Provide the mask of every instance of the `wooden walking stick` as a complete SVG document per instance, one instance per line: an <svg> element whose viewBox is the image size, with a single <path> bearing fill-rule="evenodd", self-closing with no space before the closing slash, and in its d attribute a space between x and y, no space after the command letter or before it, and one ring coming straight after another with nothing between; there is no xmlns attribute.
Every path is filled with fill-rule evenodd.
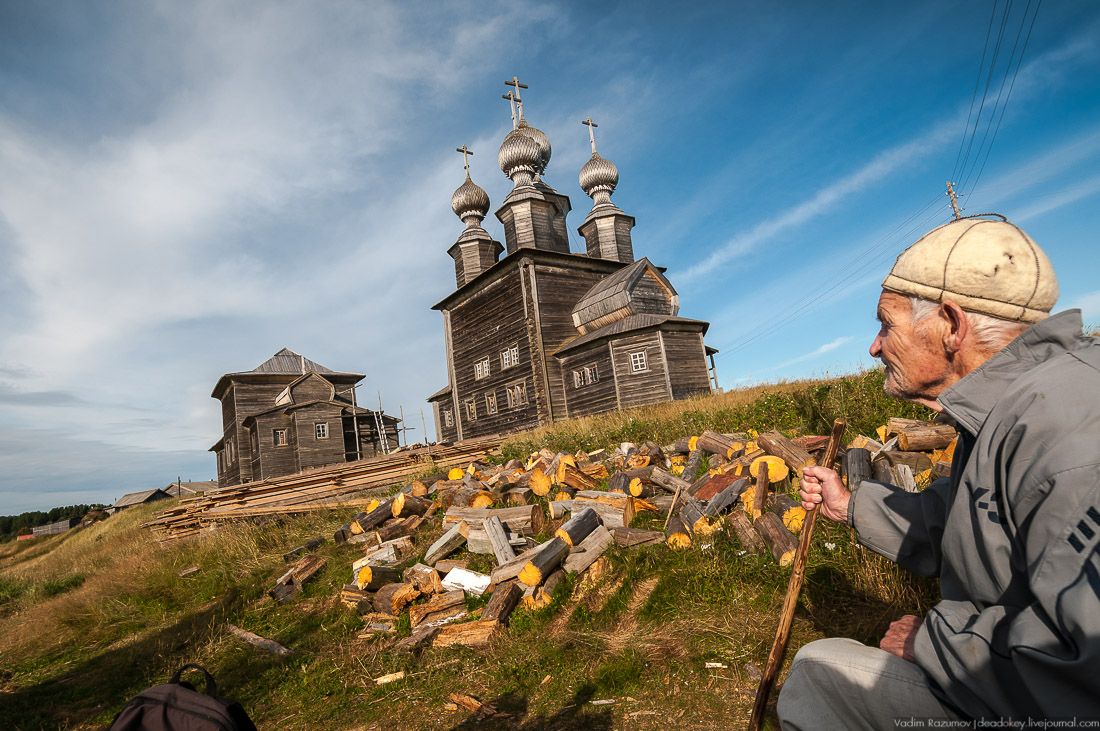
<svg viewBox="0 0 1100 731"><path fill-rule="evenodd" d="M758 731L762 729L766 705L785 655L793 619L805 572L813 530L819 510L815 507L807 513L802 529L800 540L779 620L779 624L756 695L748 727L748 731ZM846 426L845 419L837 419L833 425L822 466L832 470Z"/></svg>

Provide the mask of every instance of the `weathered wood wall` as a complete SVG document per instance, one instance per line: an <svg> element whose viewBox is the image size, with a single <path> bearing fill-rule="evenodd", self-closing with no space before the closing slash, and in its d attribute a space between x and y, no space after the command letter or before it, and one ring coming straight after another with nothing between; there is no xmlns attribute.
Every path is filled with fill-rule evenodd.
<svg viewBox="0 0 1100 731"><path fill-rule="evenodd" d="M699 393L709 393L711 389L702 334L691 332L663 332L662 337L668 365L674 399L683 399Z"/></svg>
<svg viewBox="0 0 1100 731"><path fill-rule="evenodd" d="M570 418L584 415L607 412L619 408L615 386L610 346L605 342L600 342L562 359L560 368L565 387L567 414ZM598 377L597 383L576 387L572 373L587 366L596 366Z"/></svg>
<svg viewBox="0 0 1100 731"><path fill-rule="evenodd" d="M636 406L667 401L671 399L659 338L657 332L646 332L640 334L624 336L613 341L611 345L621 407L625 409ZM646 351L647 371L633 372L630 354L638 351Z"/></svg>

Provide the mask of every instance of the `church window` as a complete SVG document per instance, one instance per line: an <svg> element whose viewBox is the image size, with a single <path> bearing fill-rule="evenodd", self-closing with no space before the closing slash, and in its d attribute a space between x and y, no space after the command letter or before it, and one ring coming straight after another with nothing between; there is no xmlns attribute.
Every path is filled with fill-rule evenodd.
<svg viewBox="0 0 1100 731"><path fill-rule="evenodd" d="M587 384L593 384L598 382L598 375L597 366L594 364L584 368L586 379Z"/></svg>
<svg viewBox="0 0 1100 731"><path fill-rule="evenodd" d="M513 345L508 348L501 351L501 367L502 369L518 365L518 345Z"/></svg>
<svg viewBox="0 0 1100 731"><path fill-rule="evenodd" d="M579 388L584 385L585 381L583 370L574 370L572 376L573 374L574 387Z"/></svg>
<svg viewBox="0 0 1100 731"><path fill-rule="evenodd" d="M327 422L320 422L315 424L315 438L320 440L321 439L326 439L329 437L329 433L328 426Z"/></svg>
<svg viewBox="0 0 1100 731"><path fill-rule="evenodd" d="M273 443L275 447L288 445L287 438L287 429L283 428L281 429L273 429Z"/></svg>
<svg viewBox="0 0 1100 731"><path fill-rule="evenodd" d="M258 432L254 424L254 426L250 428L250 441L253 457L259 450Z"/></svg>
<svg viewBox="0 0 1100 731"><path fill-rule="evenodd" d="M495 392L490 392L485 395L486 414L491 415L497 413L496 396Z"/></svg>
<svg viewBox="0 0 1100 731"><path fill-rule="evenodd" d="M472 399L465 400L466 416L469 421L476 420L477 416L476 409L476 402Z"/></svg>
<svg viewBox="0 0 1100 731"><path fill-rule="evenodd" d="M510 384L506 387L509 408L525 405L527 400L524 382Z"/></svg>
<svg viewBox="0 0 1100 731"><path fill-rule="evenodd" d="M235 450L234 448L236 443L230 440L226 442L226 462L227 466L233 464L235 460Z"/></svg>
<svg viewBox="0 0 1100 731"><path fill-rule="evenodd" d="M443 413L443 419L445 427L453 427L453 414L451 410L444 410Z"/></svg>
<svg viewBox="0 0 1100 731"><path fill-rule="evenodd" d="M475 363L475 379L482 379L488 377L490 374L490 361L488 356Z"/></svg>
<svg viewBox="0 0 1100 731"><path fill-rule="evenodd" d="M633 372L648 371L647 356L645 350L630 353L630 357L632 369Z"/></svg>

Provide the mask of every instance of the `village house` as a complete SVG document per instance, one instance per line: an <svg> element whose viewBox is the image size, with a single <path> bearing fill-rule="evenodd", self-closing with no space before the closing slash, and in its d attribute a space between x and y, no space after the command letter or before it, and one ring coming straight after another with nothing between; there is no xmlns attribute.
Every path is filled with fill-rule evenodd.
<svg viewBox="0 0 1100 731"><path fill-rule="evenodd" d="M222 404L223 436L209 449L217 454L218 487L222 487L297 473L307 470L382 454L398 445L398 419L357 405L354 387L364 378L363 374L333 371L285 348L253 370L223 375L218 381L211 395Z"/></svg>
<svg viewBox="0 0 1100 731"><path fill-rule="evenodd" d="M455 261L456 290L433 307L443 314L448 385L430 397L440 440L451 441L536 427L562 419L685 398L717 389L712 350L703 343L709 323L679 316L679 296L663 270L645 258L635 259L630 233L636 221L609 200L618 183L617 166L597 154L592 120L587 119L592 155L580 171L580 186L594 204L578 230L585 242L585 253L570 252L566 219L571 202L541 179L552 154L548 136L525 121L519 90L526 87L513 80L514 91L504 96L513 104L513 127L498 151L499 168L515 185L495 214L504 227L505 245L495 241L481 225L491 206L487 193L470 179L467 147L462 147L467 178L452 196L452 209L466 227L448 252Z"/></svg>

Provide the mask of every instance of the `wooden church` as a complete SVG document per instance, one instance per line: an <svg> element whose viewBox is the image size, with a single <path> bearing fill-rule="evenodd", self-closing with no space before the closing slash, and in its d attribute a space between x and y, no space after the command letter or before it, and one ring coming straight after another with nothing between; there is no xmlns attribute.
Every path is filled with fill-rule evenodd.
<svg viewBox="0 0 1100 731"><path fill-rule="evenodd" d="M382 454L398 445L398 419L356 405L355 386L364 378L363 374L333 371L285 347L269 359L250 371L225 374L217 382L211 396L222 403L223 435L210 449L217 455L218 486L222 487L298 473L306 470Z"/></svg>
<svg viewBox="0 0 1100 731"><path fill-rule="evenodd" d="M592 155L578 175L581 188L594 202L579 230L587 248L583 254L570 251L566 219L571 202L542 179L552 151L548 136L525 121L519 90L526 87L513 78L514 91L504 96L512 102L513 127L499 148L498 165L514 186L495 214L505 228L503 246L480 225L491 207L487 193L470 179L466 146L458 149L465 157L466 181L452 194L452 209L466 226L448 253L454 258L457 289L433 307L443 314L448 385L427 399L433 406L439 439L452 441L537 427L557 420L690 397L717 388L712 350L703 343L709 323L679 316L679 296L661 269L644 257L635 261L630 235L636 220L609 200L618 183L617 166L597 154L592 120L588 119Z"/></svg>

